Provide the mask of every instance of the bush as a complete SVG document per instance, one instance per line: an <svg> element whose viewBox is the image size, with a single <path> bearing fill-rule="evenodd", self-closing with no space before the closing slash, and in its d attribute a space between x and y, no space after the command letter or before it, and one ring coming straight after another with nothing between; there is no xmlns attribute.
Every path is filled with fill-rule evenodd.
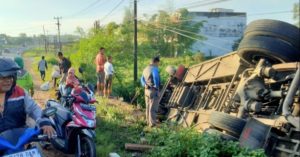
<svg viewBox="0 0 300 157"><path fill-rule="evenodd" d="M95 84L97 80L95 79L97 78L96 75L96 70L94 66L94 64L92 64L80 63L78 67L81 67L83 70L82 76L85 81L88 82Z"/></svg>
<svg viewBox="0 0 300 157"><path fill-rule="evenodd" d="M229 157L234 156L239 157L243 156L260 157L265 157L263 150L258 150L252 151L239 147L239 144L236 142L230 142L221 140L219 136L215 135L205 134L201 134L194 130L190 129L185 129L173 128L169 126L165 126L160 129L155 129L147 136L150 140L151 144L157 146L149 153L148 157L178 157L176 156L185 157L193 157L197 156L206 157L220 157L218 156Z"/></svg>
<svg viewBox="0 0 300 157"><path fill-rule="evenodd" d="M46 59L48 64L54 65L58 65L58 61L55 57L51 57L47 59Z"/></svg>
<svg viewBox="0 0 300 157"><path fill-rule="evenodd" d="M196 62L200 62L198 63L205 61L205 57L203 53L197 53L193 56L193 60Z"/></svg>

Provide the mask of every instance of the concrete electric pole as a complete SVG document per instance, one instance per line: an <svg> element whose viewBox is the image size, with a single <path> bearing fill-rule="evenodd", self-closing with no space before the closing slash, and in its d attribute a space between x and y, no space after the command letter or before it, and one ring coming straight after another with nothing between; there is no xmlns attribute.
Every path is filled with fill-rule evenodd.
<svg viewBox="0 0 300 157"><path fill-rule="evenodd" d="M58 43L59 45L58 46L60 52L62 49L61 41L60 36L60 25L61 25L59 20L63 17L55 17L53 18L57 20L57 23L56 23L58 27Z"/></svg>
<svg viewBox="0 0 300 157"><path fill-rule="evenodd" d="M44 25L43 27L44 38L45 50L46 55L48 51L47 45L47 42L45 30Z"/></svg>
<svg viewBox="0 0 300 157"><path fill-rule="evenodd" d="M134 0L134 82L138 81L137 80L137 0Z"/></svg>

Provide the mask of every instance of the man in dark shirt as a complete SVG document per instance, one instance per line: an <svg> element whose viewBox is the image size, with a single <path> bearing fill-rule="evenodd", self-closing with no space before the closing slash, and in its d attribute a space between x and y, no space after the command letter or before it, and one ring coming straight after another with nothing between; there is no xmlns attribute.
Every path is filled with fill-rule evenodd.
<svg viewBox="0 0 300 157"><path fill-rule="evenodd" d="M68 59L64 57L62 52L58 52L59 64L60 72L62 76L61 81L60 79L60 83L65 83L67 75L67 73L70 67L71 67L71 63Z"/></svg>

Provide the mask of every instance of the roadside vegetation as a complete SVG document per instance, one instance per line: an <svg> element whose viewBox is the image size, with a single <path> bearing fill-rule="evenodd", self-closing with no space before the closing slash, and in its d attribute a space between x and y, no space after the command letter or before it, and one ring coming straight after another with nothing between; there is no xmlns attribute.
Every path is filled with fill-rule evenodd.
<svg viewBox="0 0 300 157"><path fill-rule="evenodd" d="M163 124L158 128L150 129L146 126L144 114L144 110L140 106L132 105L116 100L111 100L104 98L96 97L99 103L95 104L97 108L96 148L98 157L108 156L110 152L115 152L124 157L131 157L136 152L125 151L125 143L138 143L151 145L155 146L154 149L148 152L140 153L137 154L143 157L165 157L180 156L184 157L193 156L210 157L219 156L232 157L230 156L241 157L263 157L265 156L262 150L251 151L243 148L240 148L238 143L234 142L228 142L222 141L218 136L202 134L195 130L186 128L182 128L172 124ZM35 64L40 58L40 52L35 51L31 51L24 54L25 57L34 57L33 67L36 68ZM48 60L55 56L53 54L46 54ZM39 72L36 70L34 75L39 75ZM50 76L49 69L47 75Z"/></svg>
<svg viewBox="0 0 300 157"><path fill-rule="evenodd" d="M138 143L151 145L155 146L153 150L138 155L150 157L174 157L178 156L185 157L193 156L210 157L255 157L265 157L263 150L252 151L242 148L240 148L238 142L230 142L222 141L218 136L214 135L202 134L193 129L183 128L173 125L164 124L158 128L151 129L147 128L144 118L144 112L140 109L132 105L125 104L118 101L110 101L107 99L99 99L99 103L97 106L97 130L96 128L97 135L96 139L97 147L97 156L101 157L106 156L112 152L116 152L123 157L132 157L133 152L125 151L125 143Z"/></svg>
<svg viewBox="0 0 300 157"><path fill-rule="evenodd" d="M81 74L76 74L87 82L96 83L94 59L100 47L106 47L106 56L111 55L113 58L113 63L116 73L113 80L113 94L117 97L121 97L127 102L131 102L135 101L137 105L126 105L120 102L97 97L99 104L97 104L97 123L96 134L97 156L101 157L106 156L111 152L116 152L123 157L132 156L132 152L125 151L124 147L125 143L141 143L141 137L145 134L147 144L155 146L153 150L142 154L142 156L157 157L172 157L179 156L183 157L194 156L208 157L221 156L243 156L260 157L265 156L262 150L252 151L245 149L239 147L238 143L232 142L224 142L217 136L198 133L196 130L164 125L158 128L150 129L146 127L144 116L144 101L143 90L139 84L139 80L136 82L133 81L133 50L131 20L132 16L129 10L126 10L124 19L122 24L110 23L103 27L96 27L85 33L78 27L82 39L74 44L68 45L64 45L63 50L64 56L70 59L74 68L82 67L85 73ZM166 30L170 27L197 32L203 23L192 23L182 19L189 19L187 9L179 10L180 16L171 15L166 12L162 11L143 21L139 21L138 70L138 77L140 77L143 69L146 65L150 63L152 57L157 55L161 56L160 72L163 85L169 75L164 71L168 65L172 65L176 66L181 65L188 66L205 61L208 58L201 53L188 52L190 47L194 41L190 39L183 38ZM45 56L49 67L46 74L46 80L51 80L50 77L53 65L57 64L56 51L46 54L40 49L36 49L26 53L25 57L34 57L33 68L37 69L37 64L43 54ZM195 38L206 40L202 37L194 34L190 34Z"/></svg>

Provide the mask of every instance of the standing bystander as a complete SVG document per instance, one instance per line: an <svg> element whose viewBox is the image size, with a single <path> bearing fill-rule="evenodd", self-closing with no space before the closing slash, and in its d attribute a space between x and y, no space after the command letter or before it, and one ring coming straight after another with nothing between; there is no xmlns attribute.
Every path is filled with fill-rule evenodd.
<svg viewBox="0 0 300 157"><path fill-rule="evenodd" d="M104 96L109 97L111 95L112 87L112 78L114 73L114 69L112 63L112 58L113 57L109 56L108 55L106 63L104 65L105 77L104 92Z"/></svg>
<svg viewBox="0 0 300 157"><path fill-rule="evenodd" d="M59 65L61 76L60 84L65 83L67 75L67 73L70 67L71 67L71 63L68 59L64 57L62 52L58 52L59 64Z"/></svg>
<svg viewBox="0 0 300 157"><path fill-rule="evenodd" d="M146 113L146 117L147 123L149 127L154 127L156 124L156 117L158 109L159 91L160 83L160 79L158 65L159 67L160 58L157 56L152 59L152 63L146 67L143 71L143 74L141 78L141 83L142 85L145 89L145 93Z"/></svg>
<svg viewBox="0 0 300 157"><path fill-rule="evenodd" d="M104 55L105 49L104 47L101 47L100 50L97 55L95 60L97 76L97 92L99 96L100 96L104 95L102 94L104 85L105 74L104 69L104 65L106 61L105 54Z"/></svg>

